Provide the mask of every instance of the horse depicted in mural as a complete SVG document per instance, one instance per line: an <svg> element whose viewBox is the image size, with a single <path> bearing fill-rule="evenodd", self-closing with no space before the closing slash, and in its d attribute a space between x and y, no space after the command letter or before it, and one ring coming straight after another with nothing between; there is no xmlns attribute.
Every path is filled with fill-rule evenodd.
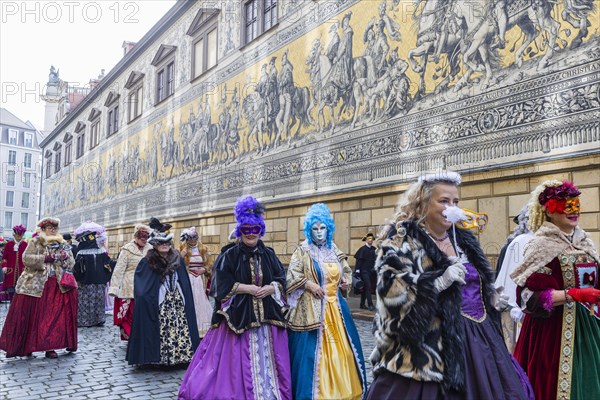
<svg viewBox="0 0 600 400"><path fill-rule="evenodd" d="M564 7L561 14L563 19L575 28L580 30L570 45L570 49L574 49L578 47L582 44L584 38L588 36L588 29L591 24L588 18L589 14L593 12L595 8L594 4L594 0L564 0Z"/></svg>
<svg viewBox="0 0 600 400"><path fill-rule="evenodd" d="M336 126L336 118L334 109L338 104L341 97L341 93L332 81L331 77L332 63L326 55L321 54L321 46L320 39L315 39L310 52L306 60L307 70L312 86L313 95L309 106L307 110L309 116L313 108L318 106L316 123L319 133L322 133L326 123L324 112L325 107L329 107L331 122L330 134L333 134Z"/></svg>
<svg viewBox="0 0 600 400"><path fill-rule="evenodd" d="M467 27L461 40L461 52L466 71L454 88L458 90L467 85L471 74L476 71L485 70L485 76L481 84L482 89L488 88L493 76L491 60L495 56L490 46L491 40L496 34L497 12L506 12L507 19L506 30L518 25L525 35L525 39L515 54L515 63L521 68L523 61L523 53L539 34L538 28L547 34L546 52L540 59L538 63L538 70L546 68L553 53L560 25L551 15L555 2L550 0L532 1L520 1L513 3L511 7L500 11L489 4L480 4L476 2L468 2L457 1L453 2L451 12ZM473 57L476 53L479 55L482 65Z"/></svg>
<svg viewBox="0 0 600 400"><path fill-rule="evenodd" d="M172 116L171 122L166 132L162 130L160 147L161 147L162 166L166 169L169 165L171 167L169 177L172 177L175 168L180 166L181 160L180 149L179 144L175 141L174 134L174 119Z"/></svg>

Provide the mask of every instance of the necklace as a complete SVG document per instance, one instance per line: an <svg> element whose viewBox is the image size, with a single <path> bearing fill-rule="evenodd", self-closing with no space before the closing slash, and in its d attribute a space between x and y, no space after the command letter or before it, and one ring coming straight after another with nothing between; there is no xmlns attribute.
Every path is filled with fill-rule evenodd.
<svg viewBox="0 0 600 400"><path fill-rule="evenodd" d="M444 236L440 238L439 238L435 236L427 229L423 226L424 229L427 234L433 239L438 242L442 242L449 238L449 234L446 232Z"/></svg>

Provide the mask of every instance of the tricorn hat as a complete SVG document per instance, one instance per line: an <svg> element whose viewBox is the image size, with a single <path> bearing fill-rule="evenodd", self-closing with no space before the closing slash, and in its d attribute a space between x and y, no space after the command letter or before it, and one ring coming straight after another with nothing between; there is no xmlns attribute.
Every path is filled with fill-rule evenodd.
<svg viewBox="0 0 600 400"><path fill-rule="evenodd" d="M362 241L366 241L369 237L375 239L374 234L370 232L366 234L362 239Z"/></svg>

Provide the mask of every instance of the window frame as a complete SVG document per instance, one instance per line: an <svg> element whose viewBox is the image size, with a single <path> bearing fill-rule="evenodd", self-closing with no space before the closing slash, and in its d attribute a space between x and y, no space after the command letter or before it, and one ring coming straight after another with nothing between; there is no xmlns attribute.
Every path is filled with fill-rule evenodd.
<svg viewBox="0 0 600 400"><path fill-rule="evenodd" d="M32 153L24 153L24 159L23 164L24 168L32 168ZM29 158L29 162L27 162L28 160Z"/></svg>
<svg viewBox="0 0 600 400"><path fill-rule="evenodd" d="M21 208L28 209L30 208L30 193L28 192L22 192L21 207ZM24 203L25 197L27 199L27 203L25 206Z"/></svg>
<svg viewBox="0 0 600 400"><path fill-rule="evenodd" d="M143 81L134 86L129 90L128 99L128 124L140 118L143 112ZM135 111L132 116L132 110Z"/></svg>
<svg viewBox="0 0 600 400"><path fill-rule="evenodd" d="M54 156L54 164L55 162L54 169L54 173L58 173L59 172L61 168L62 152L62 146L57 146L59 147L55 147Z"/></svg>
<svg viewBox="0 0 600 400"><path fill-rule="evenodd" d="M219 10L215 9L201 9L186 34L192 37L191 56L191 81L194 81L217 66L219 62L218 50L219 44ZM210 47L208 39L211 32L215 32L216 37L215 43L215 57L214 64L210 65L208 56ZM202 64L199 71L196 70L197 44L202 40Z"/></svg>
<svg viewBox="0 0 600 400"><path fill-rule="evenodd" d="M52 163L52 153L48 154L50 155L46 155L45 160L46 160L45 169L46 169L45 174L45 178L47 179L51 177L52 175L52 171L51 167Z"/></svg>
<svg viewBox="0 0 600 400"><path fill-rule="evenodd" d="M6 191L5 206L8 207L14 208L14 200L15 192L13 191ZM11 200L10 205L9 203L9 196ZM10 197L9 195L10 193Z"/></svg>
<svg viewBox="0 0 600 400"><path fill-rule="evenodd" d="M29 132L24 132L24 147L31 148L33 148L33 144L34 138L33 133ZM31 140L29 140L30 144L29 146L28 144L28 138Z"/></svg>
<svg viewBox="0 0 600 400"><path fill-rule="evenodd" d="M18 140L19 132L17 129L13 129L9 128L8 131L8 144L17 146L18 144ZM13 141L14 138L14 143Z"/></svg>
<svg viewBox="0 0 600 400"><path fill-rule="evenodd" d="M22 226L26 226L30 225L28 223L29 213L27 212L25 213L21 212L20 214L21 220L20 218ZM25 216L25 219L22 217Z"/></svg>
<svg viewBox="0 0 600 400"><path fill-rule="evenodd" d="M8 165L12 165L13 166L17 165L17 154L16 150L9 150Z"/></svg>
<svg viewBox="0 0 600 400"><path fill-rule="evenodd" d="M89 139L90 143L90 150L95 148L99 144L100 134L100 125L101 119L98 117L92 121L90 121L90 135Z"/></svg>
<svg viewBox="0 0 600 400"><path fill-rule="evenodd" d="M23 188L29 189L30 187L31 189L31 177L33 174L29 172L24 172L23 179Z"/></svg>
<svg viewBox="0 0 600 400"><path fill-rule="evenodd" d="M64 166L68 166L72 161L72 140L70 140L65 143Z"/></svg>
<svg viewBox="0 0 600 400"><path fill-rule="evenodd" d="M12 170L8 170L7 173L6 186L9 187L15 187L16 183L16 171ZM12 180L11 178L12 176Z"/></svg>
<svg viewBox="0 0 600 400"><path fill-rule="evenodd" d="M13 212L11 211L5 211L4 216L4 226L8 227L12 227L13 225ZM7 222L7 216L10 215L10 219L9 217Z"/></svg>
<svg viewBox="0 0 600 400"><path fill-rule="evenodd" d="M175 91L176 57L177 46L161 45L160 46L151 63L155 68L154 76L156 85L154 94L155 106L165 101L173 95Z"/></svg>
<svg viewBox="0 0 600 400"><path fill-rule="evenodd" d="M241 4L241 17L242 25L240 30L241 38L240 37L241 48L251 43L264 34L274 28L279 24L279 2L276 0L243 0ZM247 34L248 22L247 9L250 4L254 4L256 8L256 31L255 36L249 38ZM273 12L274 8L274 21L271 21L271 25L267 27L265 25L266 20L265 16L267 11ZM264 6L266 1L269 1L269 7Z"/></svg>

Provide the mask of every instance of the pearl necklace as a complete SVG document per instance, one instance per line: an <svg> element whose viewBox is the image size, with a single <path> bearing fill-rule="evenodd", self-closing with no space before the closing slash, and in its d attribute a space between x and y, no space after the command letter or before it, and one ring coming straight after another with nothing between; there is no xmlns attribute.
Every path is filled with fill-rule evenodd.
<svg viewBox="0 0 600 400"><path fill-rule="evenodd" d="M433 235L428 229L423 226L422 226L425 231L429 237L438 242L443 242L447 239L450 237L447 231L444 236L441 238L439 238Z"/></svg>

